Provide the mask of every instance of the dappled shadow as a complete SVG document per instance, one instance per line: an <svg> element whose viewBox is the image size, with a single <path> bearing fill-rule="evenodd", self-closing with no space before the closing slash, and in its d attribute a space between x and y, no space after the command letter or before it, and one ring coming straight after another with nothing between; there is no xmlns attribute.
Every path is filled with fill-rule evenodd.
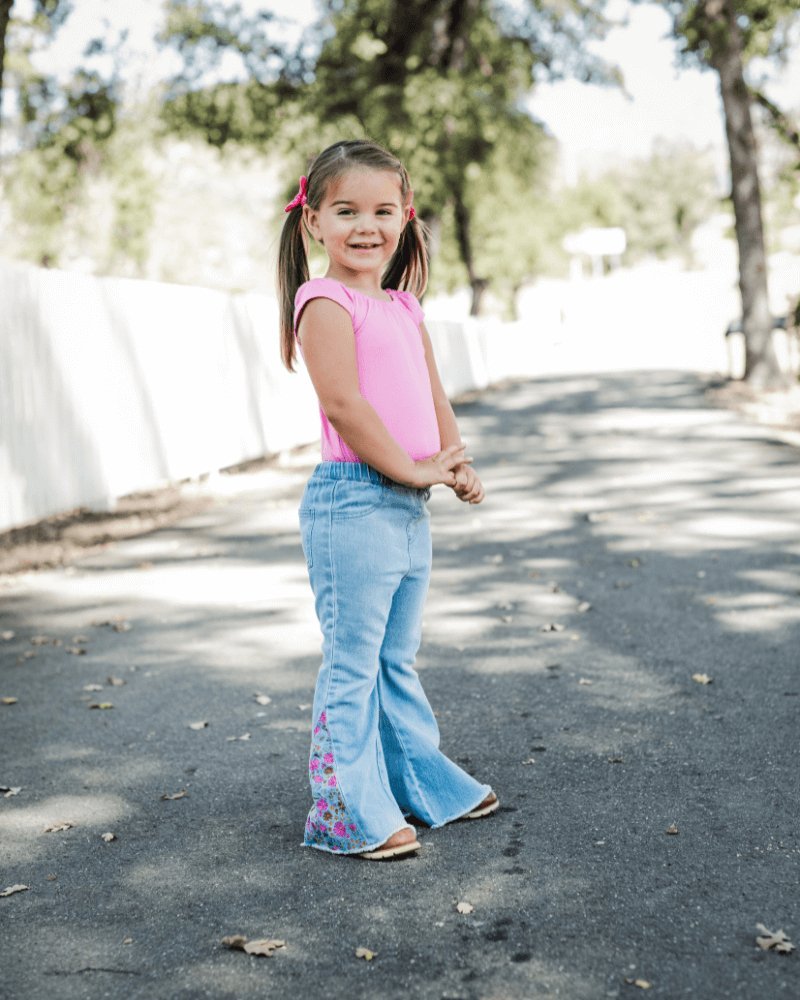
<svg viewBox="0 0 800 1000"><path fill-rule="evenodd" d="M69 578L47 573L6 593L2 625L17 635L1 645L3 690L20 698L3 716L8 751L0 780L24 791L0 803L0 832L9 849L5 883L26 882L32 890L7 900L15 918L5 945L13 955L34 932L52 943L36 970L22 969L30 996L44 995L56 971L64 998L115 989L131 997L170 997L296 995L323 987L333 997L518 998L559 995L577 999L627 995L624 976L650 979L665 996L794 995L785 962L753 959L754 923L797 926L797 744L800 557L797 454L704 404L700 381L687 374L659 373L537 380L487 394L458 413L488 491L484 506L468 509L443 490L432 499L435 564L419 666L449 754L499 791L504 809L491 820L423 832L420 858L381 866L301 850L309 715L320 645L295 525L298 484L283 494L253 495L77 564ZM229 933L285 938L288 947L267 963L224 951L218 941ZM73 830L43 835L41 825L63 818L77 823ZM29 644L35 633L62 638L63 646ZM354 960L358 945L379 953L373 964ZM127 632L100 623L119 615L131 622ZM88 710L86 698L114 702L111 710ZM85 656L64 650L82 632ZM454 911L459 899L476 907L468 917ZM161 801L184 788L185 799ZM106 828L120 839L103 844Z"/></svg>

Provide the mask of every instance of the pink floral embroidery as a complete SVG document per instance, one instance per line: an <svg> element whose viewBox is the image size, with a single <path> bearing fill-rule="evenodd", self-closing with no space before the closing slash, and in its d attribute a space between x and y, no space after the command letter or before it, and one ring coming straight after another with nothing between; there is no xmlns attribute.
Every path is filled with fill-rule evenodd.
<svg viewBox="0 0 800 1000"><path fill-rule="evenodd" d="M305 826L305 844L337 853L357 852L368 848L368 844L347 809L336 772L335 757L327 724L327 714L322 711L314 728L309 765L312 793L314 801Z"/></svg>

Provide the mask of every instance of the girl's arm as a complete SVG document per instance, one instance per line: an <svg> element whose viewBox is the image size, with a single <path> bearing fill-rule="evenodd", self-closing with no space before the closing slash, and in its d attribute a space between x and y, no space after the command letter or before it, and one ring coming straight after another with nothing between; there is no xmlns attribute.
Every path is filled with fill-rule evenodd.
<svg viewBox="0 0 800 1000"><path fill-rule="evenodd" d="M342 307L328 299L318 298L312 300L305 306L298 329L304 360L323 410L332 425L352 450L365 462L396 482L420 488L440 483L456 487L455 467L465 463L464 446L456 439L442 445L442 451L424 460L415 462L391 435L374 409L362 396L359 389L354 334L351 319Z"/></svg>
<svg viewBox="0 0 800 1000"><path fill-rule="evenodd" d="M444 448L456 444L463 446L454 411L442 383L429 334L423 322L420 327L430 380L440 437L440 446ZM484 489L478 476L468 464L462 464L455 468L456 480L453 489L461 500L475 504L481 502L484 497Z"/></svg>

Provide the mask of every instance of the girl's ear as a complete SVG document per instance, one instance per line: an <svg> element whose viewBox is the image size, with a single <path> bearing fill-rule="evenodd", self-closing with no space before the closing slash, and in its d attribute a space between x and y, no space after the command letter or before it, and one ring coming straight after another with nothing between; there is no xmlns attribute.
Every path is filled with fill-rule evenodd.
<svg viewBox="0 0 800 1000"><path fill-rule="evenodd" d="M412 214L413 210L412 208L414 192L410 189L407 195L406 202L404 208L404 224L407 224L413 216Z"/></svg>
<svg viewBox="0 0 800 1000"><path fill-rule="evenodd" d="M312 209L307 204L303 206L303 223L312 236L316 241L321 242L319 234L319 230L318 211Z"/></svg>

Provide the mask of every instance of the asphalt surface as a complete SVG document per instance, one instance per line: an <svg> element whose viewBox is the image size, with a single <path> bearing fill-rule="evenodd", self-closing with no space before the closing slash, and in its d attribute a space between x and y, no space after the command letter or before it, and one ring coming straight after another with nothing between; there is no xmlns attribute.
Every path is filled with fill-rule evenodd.
<svg viewBox="0 0 800 1000"><path fill-rule="evenodd" d="M663 371L553 377L491 390L458 412L488 494L481 508L465 507L442 487L433 495L434 570L419 669L439 719L445 751L498 791L503 809L490 819L420 833L424 849L417 858L380 865L303 849L309 716L320 645L294 515L307 468L238 476L212 509L179 524L114 546L67 569L6 579L0 587L0 667L0 720L0 785L21 790L0 800L0 886L30 886L0 900L0 997L30 1000L301 997L496 1000L617 997L792 998L800 997L800 955L761 951L755 944L758 921L800 943L799 753L800 653L800 452L705 402L699 377ZM286 941L270 959L225 949L220 940L230 934ZM62 821L73 827L45 834L44 827Z"/></svg>

